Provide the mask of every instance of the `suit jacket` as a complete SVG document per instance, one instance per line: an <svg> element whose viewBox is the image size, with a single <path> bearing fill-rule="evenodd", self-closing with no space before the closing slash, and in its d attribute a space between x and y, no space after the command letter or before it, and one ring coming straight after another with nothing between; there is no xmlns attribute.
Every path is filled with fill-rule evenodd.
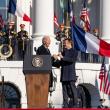
<svg viewBox="0 0 110 110"><path fill-rule="evenodd" d="M38 55L50 55L51 56L50 50L49 49L44 47L44 45L40 45L42 46L38 47L37 52ZM53 85L53 75L51 70L49 85L49 87L52 87ZM53 63L53 60L52 61ZM48 63L48 62L47 61L47 63Z"/></svg>
<svg viewBox="0 0 110 110"><path fill-rule="evenodd" d="M78 54L76 50L72 48L70 49L65 49L62 54L63 56L63 57L60 62L61 66L61 77L60 81L62 82L63 81L76 81L76 76L75 67L75 63L77 59L77 54Z"/></svg>
<svg viewBox="0 0 110 110"><path fill-rule="evenodd" d="M40 45L42 46L38 47L37 52L38 55L51 55L50 50L49 49L44 47L44 45ZM54 66L54 59L55 58L51 57L52 66Z"/></svg>
<svg viewBox="0 0 110 110"><path fill-rule="evenodd" d="M44 45L40 45L42 46L38 47L37 52L38 55L51 55L50 50L49 49L44 47Z"/></svg>

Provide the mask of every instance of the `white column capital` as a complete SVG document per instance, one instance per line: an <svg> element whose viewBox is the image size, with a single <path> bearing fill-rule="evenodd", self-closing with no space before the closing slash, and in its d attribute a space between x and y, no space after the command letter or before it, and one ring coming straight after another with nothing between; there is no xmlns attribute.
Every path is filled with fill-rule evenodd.
<svg viewBox="0 0 110 110"><path fill-rule="evenodd" d="M53 20L54 16L54 0L33 0L33 14L32 12L33 16L33 35L32 37L34 38L38 36L42 36L46 35L53 36L54 34L54 24Z"/></svg>
<svg viewBox="0 0 110 110"><path fill-rule="evenodd" d="M42 39L45 35L50 36L51 40L50 50L52 54L55 53L57 53L59 48L59 46L58 42L55 38L54 31L54 0L33 0L33 14L32 12L33 16L33 21L32 19L33 25L33 33L32 37L33 41L33 47L38 47L42 44ZM33 54L35 54L34 48L33 49Z"/></svg>
<svg viewBox="0 0 110 110"><path fill-rule="evenodd" d="M108 41L110 41L110 13L107 11L110 10L110 0L100 0L101 4L100 6L101 8L100 7L101 11L100 9L101 13L101 22L102 26L101 27L102 39L104 39Z"/></svg>
<svg viewBox="0 0 110 110"><path fill-rule="evenodd" d="M110 13L108 12L110 9L110 0L100 0L100 11L101 17L100 15L101 19L101 29L102 39L103 39L109 43L110 43ZM108 57L106 60L106 63L110 64L110 60Z"/></svg>

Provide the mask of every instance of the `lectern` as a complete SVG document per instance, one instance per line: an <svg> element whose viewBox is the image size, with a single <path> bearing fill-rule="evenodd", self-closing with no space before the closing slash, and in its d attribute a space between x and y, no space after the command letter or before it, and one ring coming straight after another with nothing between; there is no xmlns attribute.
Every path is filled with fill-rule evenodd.
<svg viewBox="0 0 110 110"><path fill-rule="evenodd" d="M26 85L27 99L28 108L47 108L48 106L48 99L49 83L49 77L50 79L49 75L51 72L52 67L51 62L51 56L49 55L34 55L30 54L33 46L28 43L30 45L28 45L26 53L24 58L23 65L23 72L25 76Z"/></svg>

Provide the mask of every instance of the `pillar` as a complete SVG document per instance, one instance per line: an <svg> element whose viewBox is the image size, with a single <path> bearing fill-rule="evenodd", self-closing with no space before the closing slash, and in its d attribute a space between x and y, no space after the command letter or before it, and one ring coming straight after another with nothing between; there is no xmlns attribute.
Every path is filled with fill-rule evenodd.
<svg viewBox="0 0 110 110"><path fill-rule="evenodd" d="M100 0L100 5L101 3L100 8L100 10L101 14L100 12L101 23L101 27L102 39L103 39L109 42L110 40L110 13L107 11L110 10L110 6L109 3L110 5L110 0Z"/></svg>
<svg viewBox="0 0 110 110"><path fill-rule="evenodd" d="M101 27L100 25L101 29L102 40L103 38L106 42L110 43L110 16L109 9L110 11L110 7L109 3L110 5L110 0L100 0L100 14L101 22ZM110 60L107 56L106 61L107 62L105 63L110 64Z"/></svg>
<svg viewBox="0 0 110 110"><path fill-rule="evenodd" d="M32 38L34 42L33 44L35 48L36 47L37 47L41 45L42 43L42 37L46 35L47 35L51 37L51 42L50 49L51 53L56 53L57 50L58 52L59 42L58 44L55 38L54 31L54 0L33 0L33 5L32 20L32 28L33 26L32 30L33 30ZM33 52L35 55L34 49Z"/></svg>

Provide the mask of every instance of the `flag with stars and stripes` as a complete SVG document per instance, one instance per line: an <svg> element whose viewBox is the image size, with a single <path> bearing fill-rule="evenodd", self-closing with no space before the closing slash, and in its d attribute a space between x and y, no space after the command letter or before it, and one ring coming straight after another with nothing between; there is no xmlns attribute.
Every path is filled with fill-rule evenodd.
<svg viewBox="0 0 110 110"><path fill-rule="evenodd" d="M104 58L102 63L99 76L100 82L100 91L104 92L106 94L110 95L110 84L109 77L109 73L106 69L105 60L105 58Z"/></svg>

